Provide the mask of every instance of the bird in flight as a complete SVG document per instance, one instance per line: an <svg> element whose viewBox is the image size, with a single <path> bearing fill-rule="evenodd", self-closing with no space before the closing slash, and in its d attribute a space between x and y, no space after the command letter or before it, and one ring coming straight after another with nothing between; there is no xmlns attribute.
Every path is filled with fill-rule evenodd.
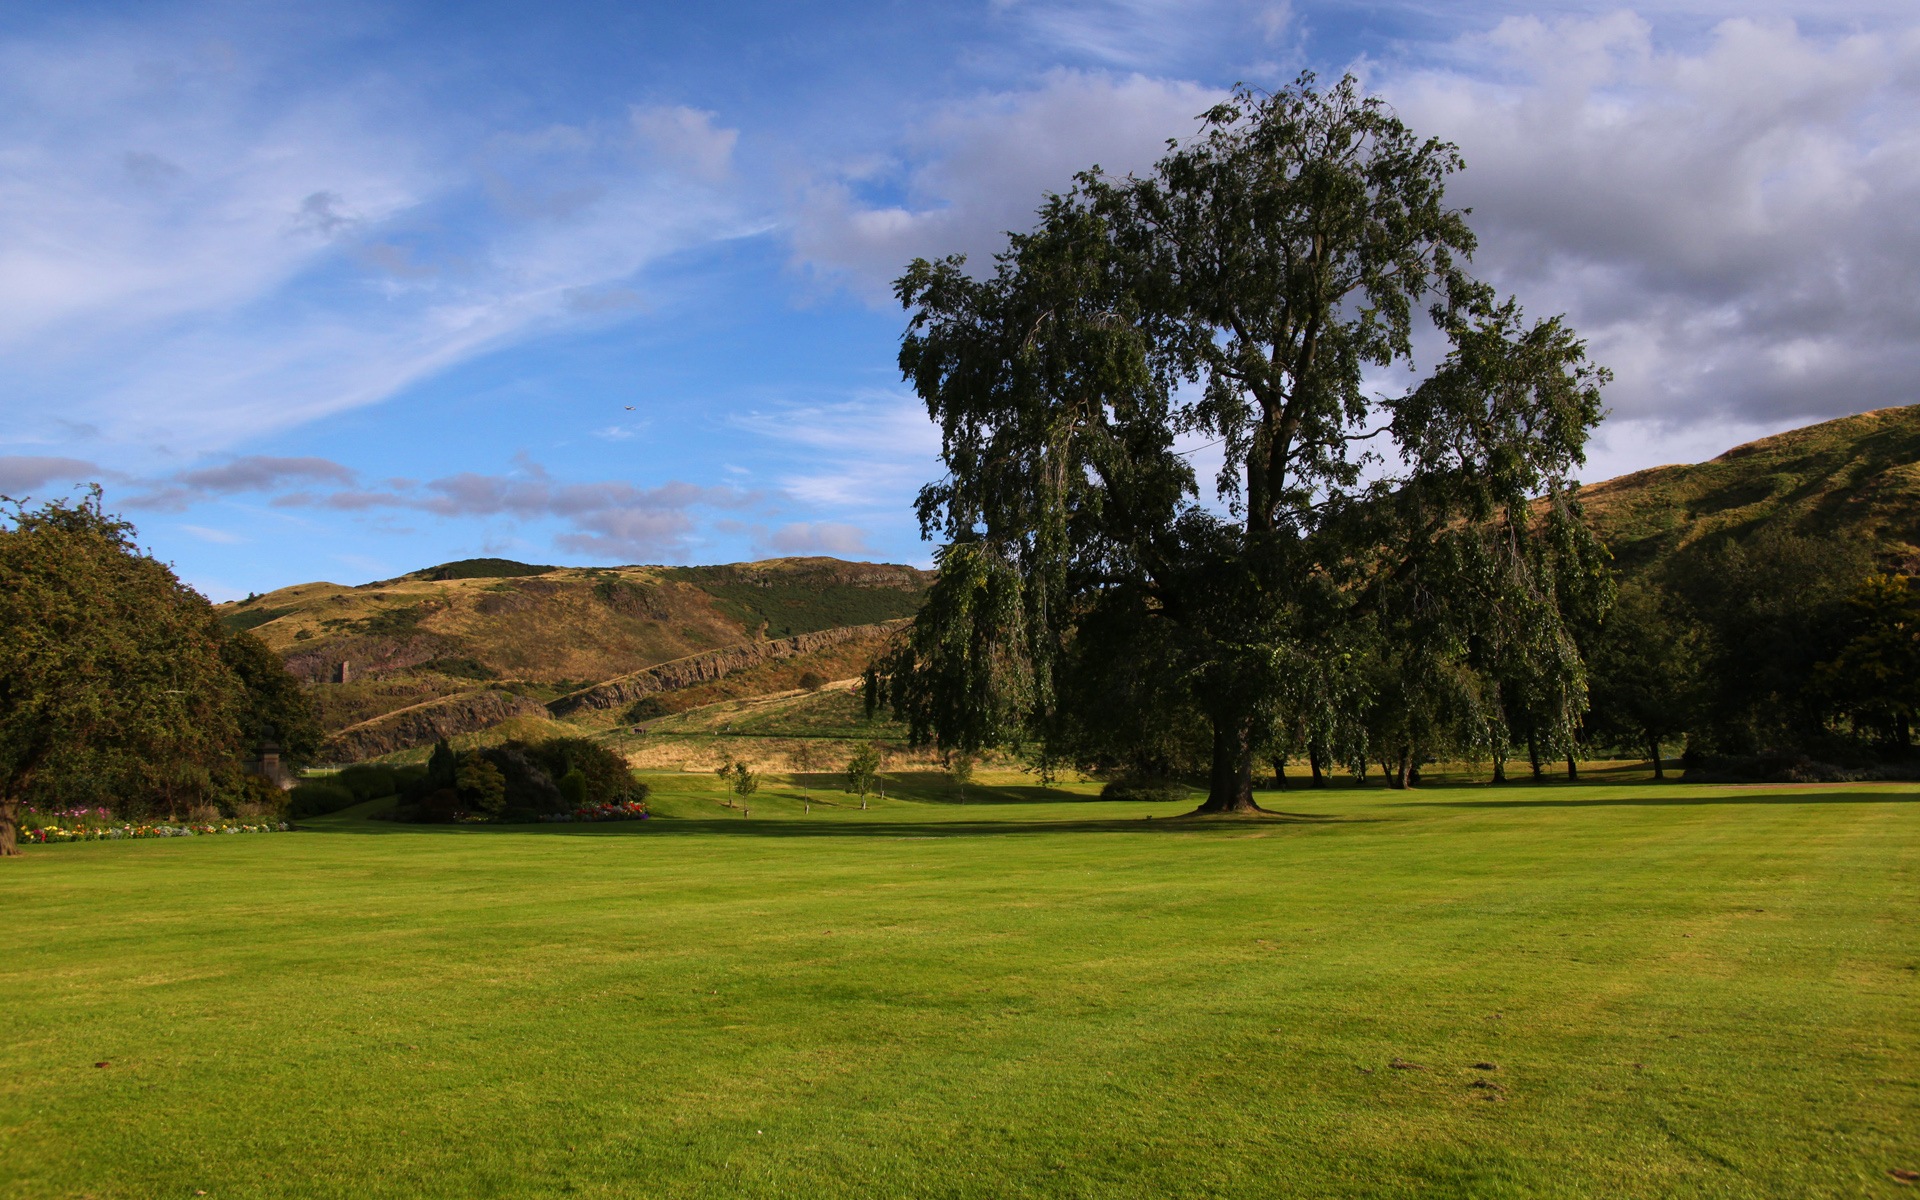
<svg viewBox="0 0 1920 1200"><path fill-rule="evenodd" d="M635 411L635 406L624 406L627 411Z"/></svg>

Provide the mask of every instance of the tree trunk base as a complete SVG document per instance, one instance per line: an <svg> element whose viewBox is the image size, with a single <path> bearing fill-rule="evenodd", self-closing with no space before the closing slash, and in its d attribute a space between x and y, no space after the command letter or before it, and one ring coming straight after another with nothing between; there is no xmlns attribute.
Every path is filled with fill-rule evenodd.
<svg viewBox="0 0 1920 1200"><path fill-rule="evenodd" d="M1280 816L1284 814L1263 807L1250 799L1242 798L1222 804L1210 799L1186 814L1178 814L1182 818L1213 816Z"/></svg>

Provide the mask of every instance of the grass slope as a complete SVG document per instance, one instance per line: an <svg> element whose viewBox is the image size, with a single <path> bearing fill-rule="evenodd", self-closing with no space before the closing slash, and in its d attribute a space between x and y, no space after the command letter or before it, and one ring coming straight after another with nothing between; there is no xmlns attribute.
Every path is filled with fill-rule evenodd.
<svg viewBox="0 0 1920 1200"><path fill-rule="evenodd" d="M1894 786L1728 789L1614 785L1289 793L1290 821L1170 822L1174 809L1103 803L998 777L960 806L928 776L896 780L874 811L801 806L784 786L756 797L751 819L721 808L713 779L656 777L663 818L644 825L500 830L391 828L343 816L296 834L36 848L0 867L0 902L13 919L0 985L10 1030L0 1054L0 1195L937 1197L1898 1196L1888 1168L1918 1168L1920 790Z"/></svg>
<svg viewBox="0 0 1920 1200"><path fill-rule="evenodd" d="M1751 533L1775 525L1806 536L1860 536L1879 544L1891 560L1920 558L1920 405L1875 411L1804 427L1738 447L1706 463L1654 468L1583 488L1580 496L1592 525L1626 568L1637 568L1691 543Z"/></svg>
<svg viewBox="0 0 1920 1200"><path fill-rule="evenodd" d="M508 681L560 693L662 663L757 638L893 619L916 611L933 576L910 567L805 557L717 567L556 568L492 559L466 560L355 588L329 583L304 584L217 607L230 627L254 630L310 686L329 732L419 702L469 689L477 682ZM807 664L796 664L732 686L769 691L791 686ZM866 664L839 661L872 646L847 647L826 668L833 673L855 673ZM335 683L342 661L350 665L348 684Z"/></svg>

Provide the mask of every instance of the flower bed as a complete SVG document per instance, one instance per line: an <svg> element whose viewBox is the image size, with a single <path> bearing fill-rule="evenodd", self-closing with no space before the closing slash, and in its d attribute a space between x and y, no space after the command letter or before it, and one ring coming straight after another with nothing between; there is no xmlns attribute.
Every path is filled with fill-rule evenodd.
<svg viewBox="0 0 1920 1200"><path fill-rule="evenodd" d="M18 830L18 836L21 843L42 844L58 844L81 841L112 840L278 832L289 831L291 826L284 822L251 824L155 825L90 825L74 828L55 826Z"/></svg>
<svg viewBox="0 0 1920 1200"><path fill-rule="evenodd" d="M598 822L648 819L650 814L645 802L627 801L617 804L583 806L571 812L547 815L540 818L543 822Z"/></svg>

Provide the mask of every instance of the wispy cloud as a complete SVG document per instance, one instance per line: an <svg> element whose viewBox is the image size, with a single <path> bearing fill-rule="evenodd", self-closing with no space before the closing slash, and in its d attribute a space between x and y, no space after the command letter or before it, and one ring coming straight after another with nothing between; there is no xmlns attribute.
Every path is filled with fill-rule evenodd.
<svg viewBox="0 0 1920 1200"><path fill-rule="evenodd" d="M117 474L89 461L58 456L0 456L0 493L22 498L28 493L50 483L74 486L121 477Z"/></svg>
<svg viewBox="0 0 1920 1200"><path fill-rule="evenodd" d="M909 510L918 488L941 473L939 432L917 399L902 391L874 391L846 400L820 404L800 404L747 414L731 421L736 427L785 446L805 448L809 453L793 458L817 469L791 471L778 478L783 492L812 512L839 514L858 513L893 516Z"/></svg>
<svg viewBox="0 0 1920 1200"><path fill-rule="evenodd" d="M292 87L288 65L313 50L313 29L275 31L263 20L244 44L212 53L201 40L143 25L98 23L0 46L0 278L0 360L15 393L14 438L30 437L55 411L96 424L110 441L196 455L383 398L450 366L545 330L628 318L645 308L639 273L667 254L764 228L729 171L736 134L710 112L670 107L635 110L627 120L487 132L459 119L414 120L421 103L391 78L338 78Z"/></svg>
<svg viewBox="0 0 1920 1200"><path fill-rule="evenodd" d="M255 455L235 458L220 464L180 471L162 479L149 482L144 490L127 497L125 502L132 507L177 512L212 497L247 492L267 492L290 486L319 484L354 485L358 476L350 468L328 459L316 457L280 457Z"/></svg>
<svg viewBox="0 0 1920 1200"><path fill-rule="evenodd" d="M695 514L703 510L737 511L763 503L761 493L729 487L706 487L674 480L651 489L616 481L569 483L553 480L541 465L522 455L516 473L499 475L466 472L417 484L391 480L387 487L285 492L271 500L274 506L287 509L316 509L347 513L370 513L383 510L409 510L451 519L504 517L520 523L559 519L566 528L553 539L560 548L596 557L633 561L657 561L679 557L700 526Z"/></svg>

